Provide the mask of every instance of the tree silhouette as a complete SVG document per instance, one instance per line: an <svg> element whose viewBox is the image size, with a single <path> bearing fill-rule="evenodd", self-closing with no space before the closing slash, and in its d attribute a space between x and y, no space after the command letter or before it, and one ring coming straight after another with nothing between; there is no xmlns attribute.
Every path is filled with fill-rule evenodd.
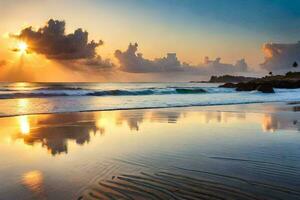
<svg viewBox="0 0 300 200"><path fill-rule="evenodd" d="M269 72L269 75L272 76L273 74L273 72Z"/></svg>
<svg viewBox="0 0 300 200"><path fill-rule="evenodd" d="M296 62L294 62L293 65L294 68L297 68L298 67L298 63Z"/></svg>

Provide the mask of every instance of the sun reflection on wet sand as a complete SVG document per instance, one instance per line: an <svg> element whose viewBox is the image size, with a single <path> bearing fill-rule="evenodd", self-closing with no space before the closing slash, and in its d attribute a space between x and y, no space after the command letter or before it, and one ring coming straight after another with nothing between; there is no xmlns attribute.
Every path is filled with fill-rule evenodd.
<svg viewBox="0 0 300 200"><path fill-rule="evenodd" d="M30 132L30 124L28 120L28 116L22 116L18 117L19 119L19 125L21 134L26 135L28 135Z"/></svg>
<svg viewBox="0 0 300 200"><path fill-rule="evenodd" d="M22 179L21 181L24 186L29 190L32 192L33 196L34 196L39 199L46 199L45 196L45 194L43 186L43 174L39 171L35 170L33 171L29 171L22 175Z"/></svg>
<svg viewBox="0 0 300 200"><path fill-rule="evenodd" d="M262 128L264 132L273 132L271 133L275 132L275 131L278 127L277 128L276 124L273 123L273 118L269 115L264 115L262 122Z"/></svg>

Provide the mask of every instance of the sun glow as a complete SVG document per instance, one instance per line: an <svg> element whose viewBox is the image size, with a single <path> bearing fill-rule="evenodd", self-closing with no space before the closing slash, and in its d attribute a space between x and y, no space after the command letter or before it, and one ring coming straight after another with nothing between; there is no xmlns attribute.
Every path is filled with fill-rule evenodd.
<svg viewBox="0 0 300 200"><path fill-rule="evenodd" d="M28 46L25 42L21 42L18 44L18 48L21 54L22 53L23 54L27 52Z"/></svg>

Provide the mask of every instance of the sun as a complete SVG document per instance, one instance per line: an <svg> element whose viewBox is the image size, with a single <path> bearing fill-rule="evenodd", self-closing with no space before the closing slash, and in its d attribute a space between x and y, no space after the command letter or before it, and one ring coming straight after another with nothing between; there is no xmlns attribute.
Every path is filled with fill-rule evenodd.
<svg viewBox="0 0 300 200"><path fill-rule="evenodd" d="M21 54L22 52L22 54L27 52L28 46L25 42L21 42L18 44L18 48L20 52Z"/></svg>

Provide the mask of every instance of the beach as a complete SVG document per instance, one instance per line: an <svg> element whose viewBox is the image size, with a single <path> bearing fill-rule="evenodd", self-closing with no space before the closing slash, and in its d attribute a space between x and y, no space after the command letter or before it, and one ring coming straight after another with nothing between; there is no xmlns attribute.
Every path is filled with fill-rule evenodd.
<svg viewBox="0 0 300 200"><path fill-rule="evenodd" d="M300 102L269 103L191 107L123 110L22 115L0 118L0 178L1 182L0 199L300 199L300 159L299 154Z"/></svg>
<svg viewBox="0 0 300 200"><path fill-rule="evenodd" d="M299 38L300 16L300 0L278 1L258 0L221 0L217 1L201 0L138 0L84 1L76 0L44 1L0 0L0 200L253 200L300 200L300 42Z"/></svg>

